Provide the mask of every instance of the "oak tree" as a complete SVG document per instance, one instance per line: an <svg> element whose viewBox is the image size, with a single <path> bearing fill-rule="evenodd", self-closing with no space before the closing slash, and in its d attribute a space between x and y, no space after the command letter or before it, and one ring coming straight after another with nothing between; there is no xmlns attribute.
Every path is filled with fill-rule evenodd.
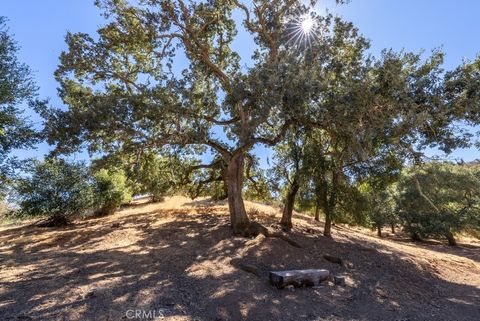
<svg viewBox="0 0 480 321"><path fill-rule="evenodd" d="M111 151L128 145L154 149L175 148L191 148L199 153L209 150L224 162L231 224L235 233L247 235L256 233L251 231L242 196L246 155L257 144L273 146L282 140L288 129L308 115L309 101L320 92L323 85L312 73L308 61L312 55L319 57L328 57L328 41L311 41L305 37L299 40L292 35L292 28L300 28L298 18L306 15L315 20L314 28L327 31L332 17L321 17L311 12L303 2L290 0L273 1L257 0L250 6L236 0L216 1L150 0L132 4L123 0L100 0L96 3L102 10L107 22L98 32L97 36L80 33L69 33L66 38L68 50L61 55L60 66L56 73L60 86L60 95L69 110L44 109L42 113L45 118L50 143L57 145L57 151L70 152L86 145L90 151ZM239 28L256 44L252 65L246 68L241 65L241 58L232 45ZM178 72L181 56L185 67ZM217 133L223 131L227 138L222 140ZM313 50L304 50L311 42ZM242 17L234 19L234 12Z"/></svg>

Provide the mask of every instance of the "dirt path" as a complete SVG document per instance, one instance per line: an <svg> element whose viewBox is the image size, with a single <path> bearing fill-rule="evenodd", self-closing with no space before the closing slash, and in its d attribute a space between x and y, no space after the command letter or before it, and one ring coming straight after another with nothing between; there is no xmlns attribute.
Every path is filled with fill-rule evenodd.
<svg viewBox="0 0 480 321"><path fill-rule="evenodd" d="M416 244L394 239L378 239L367 231L344 227L335 227L333 240L322 237L320 225L306 216L296 214L292 238L303 246L300 250L280 239L268 238L258 242L231 236L225 205L174 197L158 204L142 204L121 210L111 217L81 221L66 229L43 229L27 226L0 226L0 320L254 320L430 320L441 321L480 320L480 247L476 244L453 249L443 245ZM339 287L327 282L321 287L277 290L268 284L268 270L297 268L324 268L347 278L347 286ZM269 226L278 220L278 211L263 205L248 203L249 212L258 220ZM352 269L323 260L323 254L340 256L354 265ZM256 266L259 276L239 270L231 261Z"/></svg>

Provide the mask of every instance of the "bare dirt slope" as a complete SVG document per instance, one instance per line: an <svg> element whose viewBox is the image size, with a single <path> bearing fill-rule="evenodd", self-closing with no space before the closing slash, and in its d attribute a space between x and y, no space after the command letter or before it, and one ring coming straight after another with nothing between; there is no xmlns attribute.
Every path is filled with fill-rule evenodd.
<svg viewBox="0 0 480 321"><path fill-rule="evenodd" d="M0 227L0 320L127 320L134 317L137 309L145 312L135 320L220 320L449 320L480 321L480 248L478 243L453 249L441 244L418 244L392 239L378 239L366 231L338 226L334 228L334 240L321 237L321 226L306 216L297 214L291 237L303 246L297 248L278 238L249 240L230 236L226 204L192 200L174 196L159 204L140 204L124 209L109 217L79 221L70 227L61 229L39 228L25 225ZM327 282L322 287L277 290L268 284L268 270L323 268L347 277L346 287L339 287ZM263 205L247 203L250 213L266 226L278 221L278 211ZM324 253L338 256L353 264L350 268L328 262L323 257ZM238 262L258 267L259 277L238 268Z"/></svg>

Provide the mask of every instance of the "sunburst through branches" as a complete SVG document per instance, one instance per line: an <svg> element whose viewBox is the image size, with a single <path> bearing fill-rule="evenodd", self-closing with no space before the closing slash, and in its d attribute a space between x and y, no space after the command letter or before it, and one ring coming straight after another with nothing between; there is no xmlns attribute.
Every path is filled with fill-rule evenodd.
<svg viewBox="0 0 480 321"><path fill-rule="evenodd" d="M314 11L302 14L301 14L293 18L287 22L286 39L286 45L299 46L305 48L307 48L319 40L321 27L316 14Z"/></svg>

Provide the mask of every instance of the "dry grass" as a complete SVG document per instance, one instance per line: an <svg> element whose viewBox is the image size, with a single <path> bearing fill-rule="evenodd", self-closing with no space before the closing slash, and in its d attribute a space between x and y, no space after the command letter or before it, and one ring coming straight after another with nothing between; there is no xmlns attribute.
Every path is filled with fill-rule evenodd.
<svg viewBox="0 0 480 321"><path fill-rule="evenodd" d="M307 216L296 213L291 237L304 247L298 249L277 238L250 240L231 236L226 204L204 200L194 201L181 197L171 197L160 203L137 203L108 217L79 221L67 228L51 229L22 225L8 225L0 227L0 320L126 320L128 310L156 311L157 320L437 320L480 320L480 247L476 240L463 240L464 244L456 249L440 243L412 243L398 237L377 238L368 230L339 226L334 227L334 240L321 237L321 225ZM297 289L293 291L275 289L268 284L268 270L325 267L334 273L346 276L348 286L338 287L328 283L321 287ZM269 206L247 202L247 210L253 218L268 226L276 224L280 211ZM352 270L323 260L327 253L344 258L353 264ZM257 267L261 277L245 272L230 263L232 259Z"/></svg>

